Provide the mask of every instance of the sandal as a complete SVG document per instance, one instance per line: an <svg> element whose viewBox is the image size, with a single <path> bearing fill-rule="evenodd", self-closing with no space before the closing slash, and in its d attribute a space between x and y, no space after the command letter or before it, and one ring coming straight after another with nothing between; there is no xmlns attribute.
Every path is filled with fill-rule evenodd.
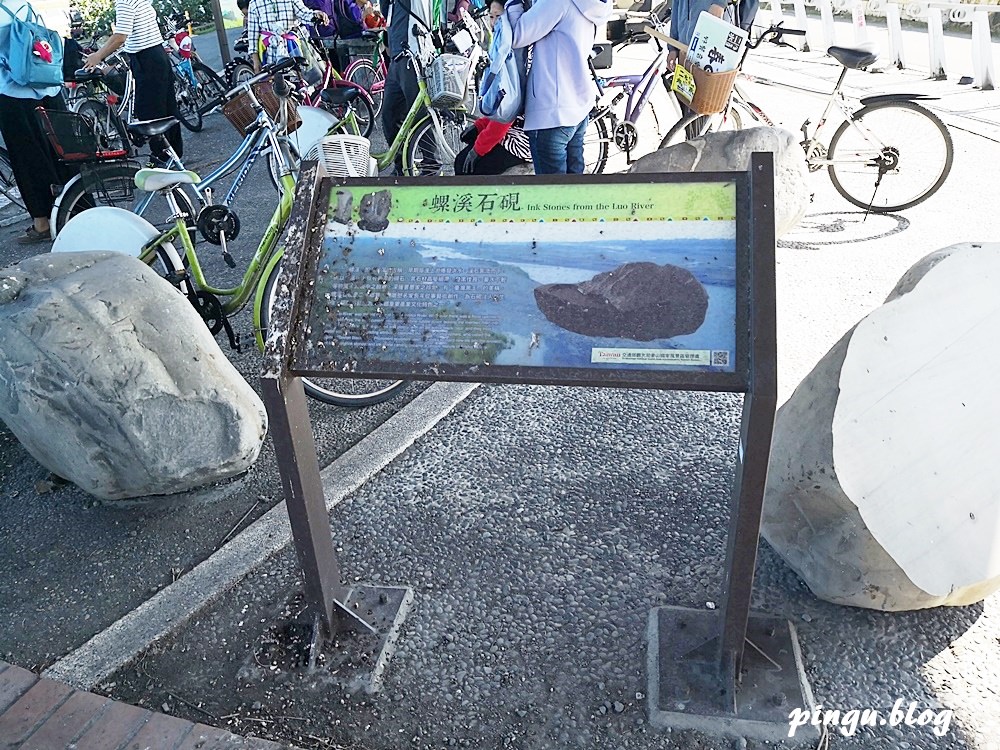
<svg viewBox="0 0 1000 750"><path fill-rule="evenodd" d="M29 227L21 237L17 237L15 241L20 244L30 244L46 242L50 242L51 238L49 232L40 232L33 227Z"/></svg>

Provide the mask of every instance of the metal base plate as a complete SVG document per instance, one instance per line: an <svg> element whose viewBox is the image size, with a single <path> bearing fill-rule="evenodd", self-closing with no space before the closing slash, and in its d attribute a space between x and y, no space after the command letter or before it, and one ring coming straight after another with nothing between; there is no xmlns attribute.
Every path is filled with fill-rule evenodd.
<svg viewBox="0 0 1000 750"><path fill-rule="evenodd" d="M301 593L288 605L288 609L302 611L299 616L271 627L262 637L245 667L264 679L286 680L295 675L319 686L337 685L347 692L375 693L380 689L384 672L395 650L400 628L414 600L413 590L408 587L380 586L357 584L348 591L343 605L376 629L373 634L360 626L351 628L349 618L342 616L338 619L344 628L324 643L317 636L317 624L306 619Z"/></svg>
<svg viewBox="0 0 1000 750"><path fill-rule="evenodd" d="M717 637L722 631L721 611L699 610L677 607L662 607L651 610L648 625L648 689L650 722L656 728L692 729L711 734L780 742L784 746L817 741L818 727L809 725L798 728L793 739L788 737L790 712L797 708L812 712L815 705L804 671L795 629L791 623L780 618L752 614L747 629L742 678L733 695L718 668Z"/></svg>

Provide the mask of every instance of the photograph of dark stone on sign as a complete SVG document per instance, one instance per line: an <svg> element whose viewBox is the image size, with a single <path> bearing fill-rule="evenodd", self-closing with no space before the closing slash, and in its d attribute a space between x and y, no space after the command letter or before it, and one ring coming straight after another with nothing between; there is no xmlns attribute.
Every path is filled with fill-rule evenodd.
<svg viewBox="0 0 1000 750"><path fill-rule="evenodd" d="M603 367L714 372L734 372L736 339L736 188L732 182L697 182L577 186L515 185L511 186L405 185L371 191L362 187L338 186L331 191L326 233L315 273L304 344L312 356L335 368L378 369L380 363L416 362L423 366L526 366L599 369Z"/></svg>

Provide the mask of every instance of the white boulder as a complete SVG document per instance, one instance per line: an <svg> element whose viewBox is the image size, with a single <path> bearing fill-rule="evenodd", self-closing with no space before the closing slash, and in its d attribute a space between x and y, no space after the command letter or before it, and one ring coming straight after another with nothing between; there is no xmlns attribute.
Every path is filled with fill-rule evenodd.
<svg viewBox="0 0 1000 750"><path fill-rule="evenodd" d="M1000 588L1000 467L995 440L1000 419L1000 395L996 374L1000 369L1000 244L960 244L930 254L906 273L885 303L850 330L816 366L777 413L761 528L765 538L820 598L837 603L890 611L975 603Z"/></svg>
<svg viewBox="0 0 1000 750"><path fill-rule="evenodd" d="M808 173L803 150L792 133L779 128L758 127L734 131L717 132L660 149L638 159L628 171L632 173L696 172L715 171L746 171L749 167L751 153L770 152L774 154L775 224L776 237L780 237L798 224L808 208L810 196L807 183Z"/></svg>
<svg viewBox="0 0 1000 750"><path fill-rule="evenodd" d="M33 257L0 271L0 418L41 465L99 498L116 499L179 492L239 474L249 468L259 454L266 431L266 414L260 398L229 362L190 303L139 260L119 253L51 253Z"/></svg>

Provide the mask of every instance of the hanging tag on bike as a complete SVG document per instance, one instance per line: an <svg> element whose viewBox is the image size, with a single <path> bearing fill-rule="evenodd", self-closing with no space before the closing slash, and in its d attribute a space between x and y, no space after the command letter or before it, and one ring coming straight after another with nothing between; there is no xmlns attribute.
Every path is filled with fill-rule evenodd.
<svg viewBox="0 0 1000 750"><path fill-rule="evenodd" d="M671 90L688 103L692 101L694 97L696 89L695 81L691 73L684 67L679 64L675 66L672 79Z"/></svg>

